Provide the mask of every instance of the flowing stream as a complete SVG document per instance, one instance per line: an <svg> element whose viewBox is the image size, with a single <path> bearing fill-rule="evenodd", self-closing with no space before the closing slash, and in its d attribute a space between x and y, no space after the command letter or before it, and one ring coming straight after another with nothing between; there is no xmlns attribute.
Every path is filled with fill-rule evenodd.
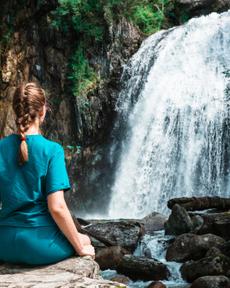
<svg viewBox="0 0 230 288"><path fill-rule="evenodd" d="M112 188L109 210L109 218L140 218L154 211L168 215L167 200L174 197L188 196L223 195L228 194L229 154L229 140L230 56L230 11L220 14L212 13L207 16L193 18L184 25L161 31L154 34L145 40L138 51L130 60L124 68L122 79L123 87L117 102L118 117L113 131L114 139L110 152L110 157L117 167Z"/></svg>

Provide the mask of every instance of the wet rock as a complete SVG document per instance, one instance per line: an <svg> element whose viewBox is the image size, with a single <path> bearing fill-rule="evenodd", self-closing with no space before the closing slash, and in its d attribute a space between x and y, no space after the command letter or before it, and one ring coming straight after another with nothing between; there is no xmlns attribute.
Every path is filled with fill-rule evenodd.
<svg viewBox="0 0 230 288"><path fill-rule="evenodd" d="M72 257L63 261L50 265L41 265L36 267L32 267L28 265L22 265L4 264L0 265L0 287L9 287L13 288L26 287L34 288L37 287L56 288L63 287L67 288L76 287L89 287L93 288L98 287L102 287L106 288L111 287L126 287L125 285L117 282L109 281L103 279L99 274L99 265L88 256L83 257Z"/></svg>
<svg viewBox="0 0 230 288"><path fill-rule="evenodd" d="M197 260L205 256L206 252L213 246L218 246L216 245L224 244L225 240L222 238L218 236L211 234L198 235L190 233L186 233L188 234L183 234L177 237L176 238L174 242L168 247L166 255L166 259L169 261L175 261L182 262L188 260Z"/></svg>
<svg viewBox="0 0 230 288"><path fill-rule="evenodd" d="M176 204L172 206L172 211L168 219L165 223L164 228L165 226L165 232L166 234L179 235L185 233L191 232L193 230L194 226L192 221L191 218L186 210L181 206L177 204Z"/></svg>
<svg viewBox="0 0 230 288"><path fill-rule="evenodd" d="M230 280L225 276L205 276L197 279L193 282L190 288L230 288Z"/></svg>
<svg viewBox="0 0 230 288"><path fill-rule="evenodd" d="M215 257L221 254L222 254L220 250L221 249L219 249L216 247L211 247L207 252L205 255L205 257Z"/></svg>
<svg viewBox="0 0 230 288"><path fill-rule="evenodd" d="M164 228L164 224L167 220L167 217L157 212L154 212L146 216L142 219L140 221L144 226L145 233L151 235L156 231L165 229Z"/></svg>
<svg viewBox="0 0 230 288"><path fill-rule="evenodd" d="M140 257L132 255L125 255L120 263L118 268L118 272L123 274L135 280L137 279L146 280L161 280L166 279L169 277L170 273L166 265L162 263L157 260L144 257Z"/></svg>
<svg viewBox="0 0 230 288"><path fill-rule="evenodd" d="M192 260L187 262L182 265L180 270L183 278L184 279L189 282L192 282L198 278L204 276L210 276L221 275L230 276L230 258L224 255L220 254L220 255L213 257L206 257L199 260L195 261Z"/></svg>
<svg viewBox="0 0 230 288"><path fill-rule="evenodd" d="M167 288L165 284L162 283L157 281L156 283L155 281L151 283L146 287L149 288Z"/></svg>
<svg viewBox="0 0 230 288"><path fill-rule="evenodd" d="M198 229L197 233L200 234L211 233L222 237L227 240L230 240L230 232L229 234L230 226L230 213L228 212L222 212L218 213L210 213L200 214L200 215L203 219L203 225Z"/></svg>
<svg viewBox="0 0 230 288"><path fill-rule="evenodd" d="M102 269L114 269L116 270L124 255L128 253L126 250L119 246L110 246L112 247L108 247L101 249L97 252L96 253L96 259L95 259Z"/></svg>
<svg viewBox="0 0 230 288"><path fill-rule="evenodd" d="M228 241L223 244L222 245L218 245L218 248L221 252L223 254L229 257L230 257L230 241Z"/></svg>
<svg viewBox="0 0 230 288"><path fill-rule="evenodd" d="M226 256L230 257L230 241L228 241L224 243L211 248L207 251L206 256L215 256L221 254L225 255Z"/></svg>
<svg viewBox="0 0 230 288"><path fill-rule="evenodd" d="M124 284L128 285L127 284L131 281L130 280L127 276L119 274L115 276L110 279L112 281L118 282Z"/></svg>
<svg viewBox="0 0 230 288"><path fill-rule="evenodd" d="M131 252L135 249L139 240L143 233L143 229L140 223L136 222L132 222L124 220L112 221L99 221L91 224L84 227L84 230L91 236L95 238L108 246L120 246L126 249Z"/></svg>
<svg viewBox="0 0 230 288"><path fill-rule="evenodd" d="M169 200L167 204L170 209L176 204L178 204L183 207L188 211L192 211L203 210L214 208L222 210L226 210L230 209L230 199L228 198L221 197L217 196L213 197L205 196L207 197L189 197L173 198Z"/></svg>

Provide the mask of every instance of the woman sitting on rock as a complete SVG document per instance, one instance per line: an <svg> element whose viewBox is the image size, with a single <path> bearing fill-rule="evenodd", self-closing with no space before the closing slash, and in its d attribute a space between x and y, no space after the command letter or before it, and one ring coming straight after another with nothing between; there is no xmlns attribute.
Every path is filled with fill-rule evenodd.
<svg viewBox="0 0 230 288"><path fill-rule="evenodd" d="M14 263L22 263L34 265L50 264L63 260L76 254L81 256L90 255L94 258L95 252L90 240L88 236L78 232L64 198L64 193L71 188L66 168L64 149L59 143L48 139L41 134L40 125L44 120L47 109L50 109L47 103L44 91L38 84L32 82L18 86L13 96L13 109L16 115L15 121L18 131L5 137L0 140L0 255L0 261Z"/></svg>

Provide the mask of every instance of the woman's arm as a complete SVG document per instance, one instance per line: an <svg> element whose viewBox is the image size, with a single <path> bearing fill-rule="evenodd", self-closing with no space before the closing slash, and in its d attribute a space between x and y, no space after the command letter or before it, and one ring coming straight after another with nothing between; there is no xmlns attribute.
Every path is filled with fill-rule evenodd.
<svg viewBox="0 0 230 288"><path fill-rule="evenodd" d="M66 203L63 190L61 190L50 194L47 196L48 208L54 220L60 229L72 245L76 251L78 255L82 256L86 255L95 256L95 253L94 248L91 244L89 237L88 236L88 241L84 241L86 240L86 235L81 236L83 235L82 234L78 232Z"/></svg>

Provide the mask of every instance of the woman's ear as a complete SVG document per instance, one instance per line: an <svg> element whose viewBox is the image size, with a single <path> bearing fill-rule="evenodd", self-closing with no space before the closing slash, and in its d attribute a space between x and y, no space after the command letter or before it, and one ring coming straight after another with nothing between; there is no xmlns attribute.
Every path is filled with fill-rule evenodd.
<svg viewBox="0 0 230 288"><path fill-rule="evenodd" d="M43 105L43 109L42 110L39 114L39 115L41 122L44 120L46 113L46 105Z"/></svg>

